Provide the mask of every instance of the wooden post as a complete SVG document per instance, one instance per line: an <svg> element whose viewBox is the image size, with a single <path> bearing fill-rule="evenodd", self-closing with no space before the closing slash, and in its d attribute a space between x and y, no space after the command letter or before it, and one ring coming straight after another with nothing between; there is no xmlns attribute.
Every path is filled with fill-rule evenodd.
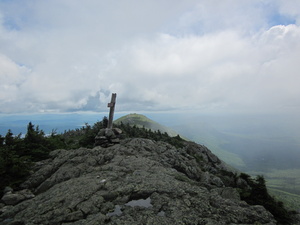
<svg viewBox="0 0 300 225"><path fill-rule="evenodd" d="M112 125L113 121L114 112L116 100L116 93L113 93L111 98L111 102L107 104L109 105L106 107L110 107L109 117L108 121L108 125L107 128L112 129Z"/></svg>

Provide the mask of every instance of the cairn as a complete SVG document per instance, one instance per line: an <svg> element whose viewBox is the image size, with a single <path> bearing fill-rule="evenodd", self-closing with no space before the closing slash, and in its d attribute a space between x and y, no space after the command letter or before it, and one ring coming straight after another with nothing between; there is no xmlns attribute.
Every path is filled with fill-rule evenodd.
<svg viewBox="0 0 300 225"><path fill-rule="evenodd" d="M118 128L114 128L110 129L108 128L104 128L100 130L95 138L95 146L108 147L113 145L116 144L120 143L120 137L122 133L122 130Z"/></svg>

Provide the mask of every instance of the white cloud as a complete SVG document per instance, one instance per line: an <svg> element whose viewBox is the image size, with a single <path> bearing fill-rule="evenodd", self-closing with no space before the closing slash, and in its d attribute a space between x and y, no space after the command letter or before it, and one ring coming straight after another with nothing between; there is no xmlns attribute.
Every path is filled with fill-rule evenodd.
<svg viewBox="0 0 300 225"><path fill-rule="evenodd" d="M280 13L285 15L290 18L295 20L297 25L300 25L300 12L299 10L300 6L300 2L297 0L290 0L288 1L284 0L280 0L279 3L279 11Z"/></svg>
<svg viewBox="0 0 300 225"><path fill-rule="evenodd" d="M298 22L300 7L295 1L294 8L285 1L244 1L228 0L220 2L212 1L176 1L166 0L158 2L148 1L114 1L110 2L91 0L85 2L79 1L56 0L48 2L31 0L27 2L14 0L0 3L0 75L1 83L0 108L2 113L50 111L106 110L106 104L110 99L110 92L118 92L118 110L149 110L192 109L228 111L266 111L299 109L300 104L297 97L300 94L297 87L299 66L297 62L300 53L298 41L300 37L299 24L275 26L270 24L281 21L271 21L274 15L284 15Z"/></svg>
<svg viewBox="0 0 300 225"><path fill-rule="evenodd" d="M9 108L5 108L12 103L14 103L20 97L18 91L19 85L25 80L27 75L29 72L29 70L23 66L18 65L10 59L4 55L0 54L0 108L2 108L3 112L9 112Z"/></svg>
<svg viewBox="0 0 300 225"><path fill-rule="evenodd" d="M255 111L281 111L286 109L286 105L300 106L296 96L300 94L298 86L299 81L297 61L300 55L300 45L297 41L300 37L300 28L294 25L287 26L277 26L253 36L249 37L240 36L235 32L223 32L201 36L191 36L178 38L167 35L162 35L153 40L136 44L123 53L124 58L129 57L130 61L120 57L119 61L126 62L118 66L118 70L125 71L130 71L131 75L121 79L121 74L115 73L115 79L122 80L122 95L130 92L136 95L129 95L137 102L142 99L152 102L154 109L162 107L198 109L221 106L222 110Z"/></svg>

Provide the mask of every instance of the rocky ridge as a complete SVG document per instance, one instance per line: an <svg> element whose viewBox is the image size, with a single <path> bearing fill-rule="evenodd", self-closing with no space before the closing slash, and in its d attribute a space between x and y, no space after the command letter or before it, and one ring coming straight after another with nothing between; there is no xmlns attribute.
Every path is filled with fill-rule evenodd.
<svg viewBox="0 0 300 225"><path fill-rule="evenodd" d="M18 191L8 190L2 198L0 220L0 224L47 224L55 225L80 224L84 225L109 224L253 224L276 224L275 218L263 207L258 205L252 206L241 200L237 190L232 184L245 187L248 183L240 178L235 177L225 164L214 155L204 146L189 142L182 148L176 148L169 144L141 138L124 139L117 144L105 148L98 146L92 149L81 148L74 150L65 150L61 149L51 152L51 158L36 164L33 173L28 180L21 185L23 190ZM21 199L14 200L24 192L28 196Z"/></svg>

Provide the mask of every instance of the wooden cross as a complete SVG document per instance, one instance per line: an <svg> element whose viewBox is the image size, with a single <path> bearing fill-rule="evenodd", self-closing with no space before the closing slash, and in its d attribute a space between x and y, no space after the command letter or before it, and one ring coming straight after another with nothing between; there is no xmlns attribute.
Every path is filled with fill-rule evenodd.
<svg viewBox="0 0 300 225"><path fill-rule="evenodd" d="M116 93L113 93L111 98L111 102L107 104L109 105L106 107L110 107L109 117L108 121L108 125L107 128L112 129L112 125L113 121L114 112L116 100Z"/></svg>

